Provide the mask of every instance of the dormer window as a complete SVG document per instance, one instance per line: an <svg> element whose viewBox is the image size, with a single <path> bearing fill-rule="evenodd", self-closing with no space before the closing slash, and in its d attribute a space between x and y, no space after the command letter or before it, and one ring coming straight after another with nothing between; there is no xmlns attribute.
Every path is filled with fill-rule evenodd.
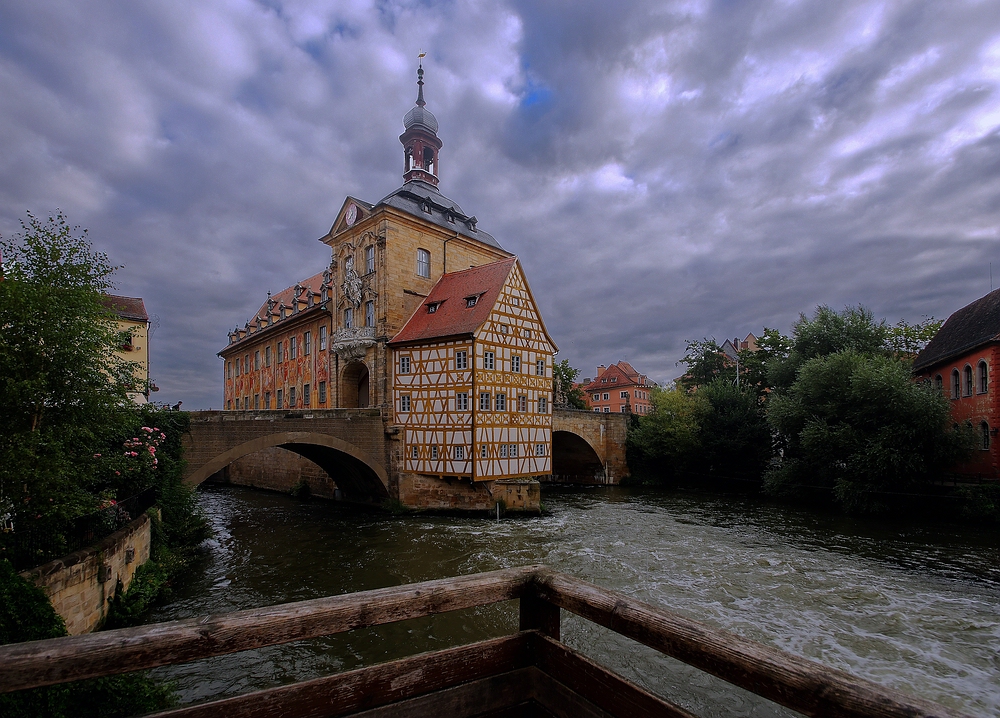
<svg viewBox="0 0 1000 718"><path fill-rule="evenodd" d="M455 222L455 218L453 213L449 212L446 215L448 222L453 223Z"/></svg>
<svg viewBox="0 0 1000 718"><path fill-rule="evenodd" d="M477 218L474 216L467 219L466 222L470 230L474 232L476 231Z"/></svg>
<svg viewBox="0 0 1000 718"><path fill-rule="evenodd" d="M473 295L471 296L465 297L466 305L467 308L475 307L478 301L479 295Z"/></svg>
<svg viewBox="0 0 1000 718"><path fill-rule="evenodd" d="M436 313L439 307L442 302L433 302L427 304L427 312L430 314Z"/></svg>
<svg viewBox="0 0 1000 718"><path fill-rule="evenodd" d="M431 213L431 206L428 202L424 202L421 207L422 211L429 214Z"/></svg>

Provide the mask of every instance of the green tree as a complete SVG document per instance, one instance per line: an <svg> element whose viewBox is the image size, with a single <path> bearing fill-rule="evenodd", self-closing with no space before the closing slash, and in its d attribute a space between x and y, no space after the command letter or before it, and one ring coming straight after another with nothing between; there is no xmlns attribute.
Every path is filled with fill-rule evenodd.
<svg viewBox="0 0 1000 718"><path fill-rule="evenodd" d="M777 362L782 362L787 358L791 348L791 339L776 330L768 328L764 328L762 335L757 342L757 349L742 349L738 352L740 373L740 386L751 386L761 397L765 396L772 386L769 380L769 366Z"/></svg>
<svg viewBox="0 0 1000 718"><path fill-rule="evenodd" d="M768 366L769 383L773 387L781 389L790 387L795 380L796 372L810 359L848 350L871 355L885 355L889 352L886 346L889 330L884 320L876 321L872 312L863 306L848 307L838 312L827 306L818 306L811 319L802 314L794 326L790 349L786 358L770 362Z"/></svg>
<svg viewBox="0 0 1000 718"><path fill-rule="evenodd" d="M688 367L684 375L678 380L678 384L686 391L691 391L727 374L735 380L735 369L724 354L720 345L713 339L706 338L700 341L692 340L686 341L686 352L684 357L679 361Z"/></svg>
<svg viewBox="0 0 1000 718"><path fill-rule="evenodd" d="M912 361L916 356L938 332L943 324L943 320L937 320L932 317L927 317L923 321L913 324L908 323L904 320L900 320L896 325L889 327L886 342L887 348L898 358Z"/></svg>
<svg viewBox="0 0 1000 718"><path fill-rule="evenodd" d="M769 425L785 439L781 466L766 473L765 490L774 495L824 494L849 511L876 512L888 507L892 493L909 491L960 460L970 449L971 431L953 429L949 405L940 392L912 381L908 364L892 357L879 347L870 352L847 349L804 361L791 388L770 398L767 411Z"/></svg>
<svg viewBox="0 0 1000 718"><path fill-rule="evenodd" d="M582 390L574 384L581 371L574 368L570 365L568 360L564 359L560 362L554 363L553 368L555 391L557 397L561 396L568 406L573 408L585 410L589 408L585 400Z"/></svg>
<svg viewBox="0 0 1000 718"><path fill-rule="evenodd" d="M698 394L689 394L683 391L654 388L651 393L652 412L638 419L638 425L631 428L627 437L628 464L639 474L665 481L673 480L689 471L701 447L700 433L701 419L705 413L706 403Z"/></svg>
<svg viewBox="0 0 1000 718"><path fill-rule="evenodd" d="M700 421L696 467L698 472L722 480L759 481L772 456L772 436L761 399L755 387L747 384L736 386L734 382L724 378L715 380L699 389L698 396L703 402Z"/></svg>
<svg viewBox="0 0 1000 718"><path fill-rule="evenodd" d="M138 418L127 394L134 366L117 358L113 350L126 339L101 301L115 269L104 254L93 252L85 233L70 227L62 213L43 221L29 213L20 233L9 239L0 237L0 248L5 262L0 290L0 496L18 529L40 526L56 530L72 517L95 510L98 493L107 486L110 458L102 448L113 446L130 433Z"/></svg>

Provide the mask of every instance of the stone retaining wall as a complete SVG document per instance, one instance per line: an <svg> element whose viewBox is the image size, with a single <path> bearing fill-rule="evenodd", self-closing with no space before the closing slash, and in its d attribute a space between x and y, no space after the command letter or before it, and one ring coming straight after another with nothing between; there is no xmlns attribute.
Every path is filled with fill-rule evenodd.
<svg viewBox="0 0 1000 718"><path fill-rule="evenodd" d="M129 586L137 568L149 559L151 543L151 521L147 513L143 515L96 545L81 550L19 574L44 590L56 612L63 617L70 635L88 633L99 627L105 619L109 602L113 598L119 579L125 589Z"/></svg>

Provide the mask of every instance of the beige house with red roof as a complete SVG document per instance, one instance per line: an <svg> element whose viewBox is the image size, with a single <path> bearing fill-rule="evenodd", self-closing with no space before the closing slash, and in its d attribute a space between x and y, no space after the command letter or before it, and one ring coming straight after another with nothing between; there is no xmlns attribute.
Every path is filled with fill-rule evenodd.
<svg viewBox="0 0 1000 718"><path fill-rule="evenodd" d="M403 429L404 469L408 473L482 481L534 477L552 473L552 374L555 346L546 329L518 260L514 257L442 276L403 328L389 343L395 358L393 405L395 423Z"/></svg>
<svg viewBox="0 0 1000 718"><path fill-rule="evenodd" d="M597 368L597 376L592 380L586 380L580 386L589 407L595 412L608 413L623 413L629 411L636 414L645 415L652 411L651 394L655 384L634 369L628 362L621 361L608 367L602 365Z"/></svg>
<svg viewBox="0 0 1000 718"><path fill-rule="evenodd" d="M105 295L102 304L115 315L117 327L120 332L128 332L130 339L117 348L116 355L124 361L135 364L135 390L129 392L129 397L137 404L147 404L150 385L149 378L149 318L142 298L138 298L115 295Z"/></svg>

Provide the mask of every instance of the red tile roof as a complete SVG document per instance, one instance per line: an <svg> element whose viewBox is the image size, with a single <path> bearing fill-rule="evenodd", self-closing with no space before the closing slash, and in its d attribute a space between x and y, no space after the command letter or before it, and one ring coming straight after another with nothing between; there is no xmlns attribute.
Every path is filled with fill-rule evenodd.
<svg viewBox="0 0 1000 718"><path fill-rule="evenodd" d="M589 392L607 388L608 384L612 383L611 378L616 376L615 386L631 385L644 386L649 386L647 377L638 373L629 363L622 361L611 365L598 377L585 386L581 387L585 392Z"/></svg>
<svg viewBox="0 0 1000 718"><path fill-rule="evenodd" d="M392 345L459 335L471 335L488 317L510 272L517 260L515 256L488 264L443 275L401 330L388 344ZM474 307L467 307L466 297L479 296ZM428 311L428 307L435 304L439 305L433 313Z"/></svg>
<svg viewBox="0 0 1000 718"><path fill-rule="evenodd" d="M148 321L148 316L146 312L142 298L137 298L114 295L105 295L102 302L105 307L115 313L119 318L128 320L144 322Z"/></svg>

